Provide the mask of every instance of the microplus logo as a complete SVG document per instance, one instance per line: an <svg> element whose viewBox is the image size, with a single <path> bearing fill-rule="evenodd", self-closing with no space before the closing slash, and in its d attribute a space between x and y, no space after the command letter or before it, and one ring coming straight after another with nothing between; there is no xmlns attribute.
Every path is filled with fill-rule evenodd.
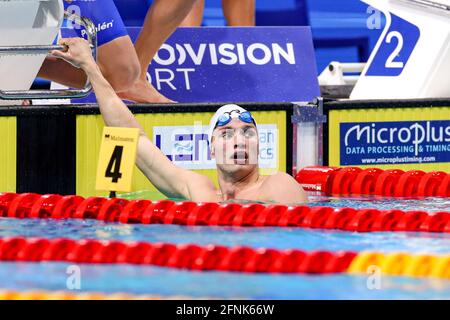
<svg viewBox="0 0 450 320"><path fill-rule="evenodd" d="M444 127L440 126L436 127L432 125L428 120L424 126L417 122L407 127L393 128L377 126L374 122L370 125L355 125L348 130L345 136L345 146L349 146L349 140L352 135L358 141L364 140L368 144L393 144L397 143L413 145L414 155L419 155L419 145L423 143L429 143L450 142L450 126Z"/></svg>
<svg viewBox="0 0 450 320"><path fill-rule="evenodd" d="M185 43L172 45L168 44L163 44L154 59L157 64L164 66L176 64L180 66L187 64L193 64L197 66L205 64L216 65L244 65L248 64L259 65L275 64L276 65L287 64L296 65L296 60L293 43L280 44L276 43L272 43L268 45L263 43L253 43L248 45L241 43L223 43L219 44L213 43L202 43L195 45Z"/></svg>
<svg viewBox="0 0 450 320"><path fill-rule="evenodd" d="M396 161L399 162L419 163L423 161L420 157L426 157L431 162L450 162L450 120L442 121L416 121L394 122L352 123L340 123L341 150L341 165L366 164L369 162L363 161L365 157L405 157L410 157L409 161ZM369 163L391 163L380 159Z"/></svg>

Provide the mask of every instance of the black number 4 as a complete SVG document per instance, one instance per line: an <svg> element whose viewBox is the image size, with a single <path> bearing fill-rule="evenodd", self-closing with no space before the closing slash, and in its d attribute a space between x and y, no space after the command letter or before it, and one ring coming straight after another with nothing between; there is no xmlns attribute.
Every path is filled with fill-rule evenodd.
<svg viewBox="0 0 450 320"><path fill-rule="evenodd" d="M105 177L109 177L112 178L112 183L117 183L120 178L122 178L122 174L120 171L121 162L122 158L123 150L123 146L116 146L114 150L111 158L108 165L105 173Z"/></svg>

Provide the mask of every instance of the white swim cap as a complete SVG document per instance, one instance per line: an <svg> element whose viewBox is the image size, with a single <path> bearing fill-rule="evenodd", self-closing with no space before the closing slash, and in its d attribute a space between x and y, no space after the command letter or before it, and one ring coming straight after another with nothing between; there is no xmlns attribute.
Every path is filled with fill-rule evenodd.
<svg viewBox="0 0 450 320"><path fill-rule="evenodd" d="M248 111L247 110L235 104L228 104L219 108L211 119L209 124L208 135L208 139L210 144L211 144L212 136L213 136L213 132L216 126L220 116L226 113L236 110L240 112L241 113ZM233 118L237 118L239 117L239 113L232 113L231 116ZM255 127L256 125L256 120L254 120L255 122Z"/></svg>

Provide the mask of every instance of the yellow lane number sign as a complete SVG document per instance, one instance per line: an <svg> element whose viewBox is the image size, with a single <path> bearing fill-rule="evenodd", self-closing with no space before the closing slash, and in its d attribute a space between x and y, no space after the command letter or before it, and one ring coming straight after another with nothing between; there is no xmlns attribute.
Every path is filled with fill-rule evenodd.
<svg viewBox="0 0 450 320"><path fill-rule="evenodd" d="M97 170L96 185L96 190L130 192L132 187L132 178L135 165L137 146L139 134L139 129L135 128L126 128L104 127Z"/></svg>

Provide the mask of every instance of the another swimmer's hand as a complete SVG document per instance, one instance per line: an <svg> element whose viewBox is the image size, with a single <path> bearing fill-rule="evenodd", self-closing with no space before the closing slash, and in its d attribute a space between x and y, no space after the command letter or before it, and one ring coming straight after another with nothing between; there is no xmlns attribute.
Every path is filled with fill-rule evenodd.
<svg viewBox="0 0 450 320"><path fill-rule="evenodd" d="M91 49L88 42L84 39L80 38L67 38L59 40L59 44L68 48L66 51L52 50L51 54L56 57L64 60L76 67L84 69L90 66L95 65L95 61L92 55Z"/></svg>

